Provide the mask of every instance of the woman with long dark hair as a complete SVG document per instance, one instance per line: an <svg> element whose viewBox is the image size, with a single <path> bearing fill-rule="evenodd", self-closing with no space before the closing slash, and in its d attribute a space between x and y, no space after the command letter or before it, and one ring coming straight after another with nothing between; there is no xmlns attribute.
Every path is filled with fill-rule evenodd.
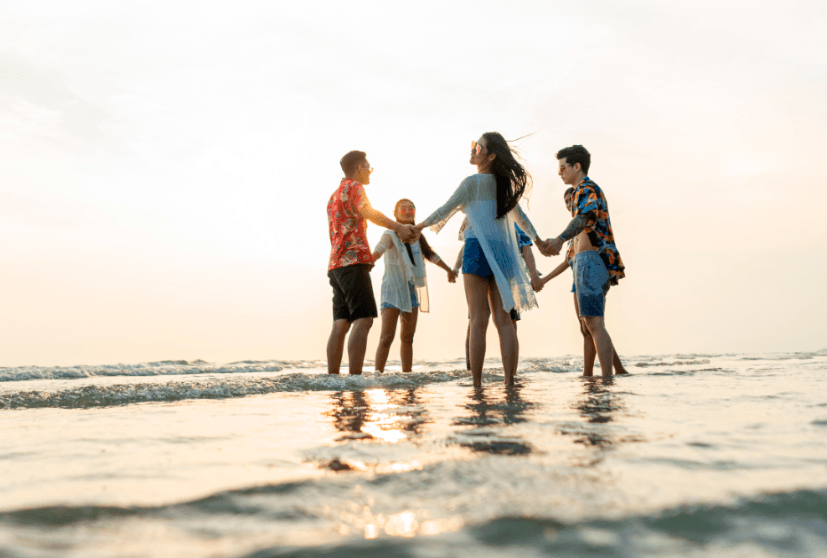
<svg viewBox="0 0 827 558"><path fill-rule="evenodd" d="M510 310L525 311L537 306L533 289L521 263L517 241L514 232L514 222L541 247L546 247L518 203L531 185L531 176L517 160L514 152L502 135L496 132L487 132L472 144L470 163L477 166L478 173L465 179L445 204L416 227L420 231L429 225L437 233L457 211L463 211L467 220L462 269L471 324L469 343L469 354L474 386L480 387L486 347L485 342L489 307L499 336L501 353L506 383L512 385L517 366L516 335L509 316Z"/></svg>
<svg viewBox="0 0 827 558"><path fill-rule="evenodd" d="M373 257L375 261L385 255L385 271L383 277L381 292L381 307L382 328L375 359L375 370L383 372L396 331L397 321L401 316L402 326L400 335L402 372L412 371L412 345L417 323L419 310L427 313L429 309L427 279L424 261L429 261L444 269L448 274L448 282L455 282L457 276L432 249L422 234L418 240L404 244L393 231L387 230L374 248ZM394 216L399 223L413 225L415 221L415 207L412 201L404 198L397 202L394 211Z"/></svg>

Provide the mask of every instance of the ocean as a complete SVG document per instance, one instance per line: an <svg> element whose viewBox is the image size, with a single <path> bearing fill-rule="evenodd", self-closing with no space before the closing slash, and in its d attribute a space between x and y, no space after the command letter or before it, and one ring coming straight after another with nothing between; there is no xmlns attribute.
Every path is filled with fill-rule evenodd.
<svg viewBox="0 0 827 558"><path fill-rule="evenodd" d="M400 373L398 361L384 374L327 376L323 361L247 361L228 364L170 361L134 365L0 368L0 557L65 557L442 557L532 556L702 557L827 556L827 350L812 353L642 356L623 358L631 376L590 380L579 376L580 357L522 360L516 386L507 390L496 358L486 361L482 390L474 391L463 361L417 362L412 373Z"/></svg>

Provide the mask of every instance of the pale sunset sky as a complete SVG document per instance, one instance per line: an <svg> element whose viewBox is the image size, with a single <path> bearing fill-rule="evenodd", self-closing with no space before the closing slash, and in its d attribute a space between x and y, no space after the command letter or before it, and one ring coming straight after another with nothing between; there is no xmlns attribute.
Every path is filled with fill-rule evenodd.
<svg viewBox="0 0 827 558"><path fill-rule="evenodd" d="M338 159L350 149L365 150L375 171L366 192L374 206L389 215L401 196L415 201L420 221L438 207L475 168L468 164L469 143L488 130L513 138L537 132L518 143L535 184L525 208L542 237L557 236L568 222L554 152L570 144L584 144L593 154L591 176L605 191L627 276L608 296L607 325L620 355L808 351L827 348L827 243L822 214L827 208L827 169L821 164L827 141L827 3L820 1L705 1L472 2L248 1L237 2L0 2L0 366L130 363L168 359L204 360L323 359L331 319L326 204L342 175ZM581 344L567 272L538 294L539 308L524 315L519 328L522 356L536 357L580 354ZM467 320L463 287L429 264L431 314L420 315L414 360L461 358ZM460 214L438 235L424 231L435 250L452 264L459 249ZM535 253L540 271L550 272L560 260ZM378 298L383 268L381 261L371 273ZM377 319L367 349L371 359L380 333ZM499 357L492 325L487 356ZM383 230L371 224L368 237L374 245Z"/></svg>

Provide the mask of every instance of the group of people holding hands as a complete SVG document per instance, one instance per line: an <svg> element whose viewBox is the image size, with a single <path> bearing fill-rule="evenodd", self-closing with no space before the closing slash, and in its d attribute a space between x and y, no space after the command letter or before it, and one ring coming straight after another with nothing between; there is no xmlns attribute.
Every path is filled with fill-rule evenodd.
<svg viewBox="0 0 827 558"><path fill-rule="evenodd" d="M427 313L429 305L425 259L445 270L451 283L462 270L469 317L466 356L475 387L481 385L488 322L492 319L497 329L506 384L513 384L518 362L516 324L520 313L537 306L534 293L569 267L573 269L575 305L584 338L584 375L591 376L595 357L599 360L602 376L625 373L604 323L605 298L609 288L624 276L624 268L615 244L605 196L599 186L589 179L590 153L580 144L562 149L556 154L561 180L570 186L564 197L573 219L558 237L542 240L518 202L531 186L531 177L501 134L489 131L472 143L470 163L477 166L477 173L464 179L444 205L417 224L415 203L405 198L396 203L393 220L372 207L364 191L373 171L364 152L351 150L340 161L345 176L328 202L327 210L331 247L328 274L333 291L333 326L327 345L328 372L338 375L347 335L350 374L361 374L369 332L377 311L370 274L376 260L385 256L385 269L381 290L382 329L375 359L375 370L383 372L400 317L402 371L412 370L412 346L419 310ZM448 266L432 249L421 232L426 226L438 233L458 211L466 216L459 233L464 245L453 268ZM544 279L537 273L531 248L532 242L544 256L558 256L567 242L566 260ZM366 232L367 220L387 229L373 251L369 247Z"/></svg>

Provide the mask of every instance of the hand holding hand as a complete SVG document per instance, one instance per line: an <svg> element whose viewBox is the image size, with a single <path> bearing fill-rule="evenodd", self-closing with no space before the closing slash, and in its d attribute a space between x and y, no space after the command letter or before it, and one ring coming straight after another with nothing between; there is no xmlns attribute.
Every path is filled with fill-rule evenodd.
<svg viewBox="0 0 827 558"><path fill-rule="evenodd" d="M539 240L540 239L536 240L535 239L535 244L537 247L540 253L544 256L549 256L547 241Z"/></svg>
<svg viewBox="0 0 827 558"><path fill-rule="evenodd" d="M544 284L538 275L534 274L531 278L531 285L534 291L536 292L540 292L543 288Z"/></svg>
<svg viewBox="0 0 827 558"><path fill-rule="evenodd" d="M399 239L403 242L408 243L416 241L419 237L419 232L411 225L402 225L398 232Z"/></svg>
<svg viewBox="0 0 827 558"><path fill-rule="evenodd" d="M448 270L448 279L449 283L456 283L457 274L456 271L452 270Z"/></svg>
<svg viewBox="0 0 827 558"><path fill-rule="evenodd" d="M557 238L547 241L547 246L550 253L555 256L559 254L564 244L564 240L558 236Z"/></svg>

